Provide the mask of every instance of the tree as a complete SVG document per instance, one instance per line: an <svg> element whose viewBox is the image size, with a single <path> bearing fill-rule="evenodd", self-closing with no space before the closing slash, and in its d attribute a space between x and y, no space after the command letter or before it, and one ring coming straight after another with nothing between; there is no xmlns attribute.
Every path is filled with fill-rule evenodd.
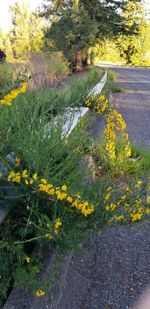
<svg viewBox="0 0 150 309"><path fill-rule="evenodd" d="M57 49L61 49L69 60L75 63L77 68L82 67L82 53L86 52L87 63L90 64L90 50L91 46L95 45L96 41L102 40L107 36L109 36L113 33L120 31L121 23L121 19L120 15L117 10L122 0L115 1L115 0L110 1L106 0L101 1L95 0L85 0L59 1L55 0L52 2L47 1L47 8L46 6L45 16L51 20L52 22L50 29L47 32L46 37L49 41L52 39ZM49 14L53 11L53 19L50 14L49 18L48 16L48 12ZM58 1L60 5L58 8Z"/></svg>
<svg viewBox="0 0 150 309"><path fill-rule="evenodd" d="M5 52L7 61L12 61L13 57L13 54L10 40L9 36L0 29L0 49L1 49Z"/></svg>
<svg viewBox="0 0 150 309"><path fill-rule="evenodd" d="M143 7L143 1L141 0L134 1L132 0L128 0L125 5L123 9L124 25L124 34L120 35L117 40L117 45L120 52L120 55L124 58L127 63L137 64L141 62L140 58L141 59L143 52L144 41L146 40L145 31L147 27L147 24L145 14Z"/></svg>
<svg viewBox="0 0 150 309"><path fill-rule="evenodd" d="M12 30L10 34L11 42L13 51L15 58L24 58L28 57L30 51L39 51L42 46L43 42L43 38L44 34L43 29L43 23L40 17L38 17L35 13L31 13L29 9L29 5L24 3L20 4L19 5L16 1L15 5L10 7L10 11L12 16Z"/></svg>

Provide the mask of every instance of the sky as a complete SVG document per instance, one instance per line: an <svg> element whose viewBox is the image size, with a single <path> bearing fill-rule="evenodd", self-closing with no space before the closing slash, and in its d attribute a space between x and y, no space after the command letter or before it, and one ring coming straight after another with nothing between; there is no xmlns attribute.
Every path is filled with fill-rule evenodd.
<svg viewBox="0 0 150 309"><path fill-rule="evenodd" d="M7 32L9 29L11 25L11 19L9 11L9 6L14 4L16 1L17 0L0 0L0 28L5 31ZM25 2L30 4L30 9L33 10L37 8L43 1L41 0L19 0L18 2Z"/></svg>
<svg viewBox="0 0 150 309"><path fill-rule="evenodd" d="M3 31L7 32L9 29L11 25L11 19L9 11L9 6L14 4L17 1L15 0L0 0L0 27ZM37 8L43 1L41 0L25 0L23 1L29 3L30 5L31 10L33 10ZM145 1L147 4L147 9L150 10L150 0L145 0ZM18 0L21 2L24 0L20 0Z"/></svg>

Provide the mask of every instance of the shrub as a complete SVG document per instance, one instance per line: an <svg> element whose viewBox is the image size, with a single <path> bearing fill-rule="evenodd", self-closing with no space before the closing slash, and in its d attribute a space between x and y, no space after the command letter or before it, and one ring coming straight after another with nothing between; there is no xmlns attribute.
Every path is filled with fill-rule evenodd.
<svg viewBox="0 0 150 309"><path fill-rule="evenodd" d="M69 65L67 61L63 55L62 52L54 52L52 53L42 53L32 54L30 58L27 63L27 67L30 72L32 76L32 78L30 83L30 87L33 89L40 89L48 87L53 84L60 82L65 79L68 75L69 71Z"/></svg>

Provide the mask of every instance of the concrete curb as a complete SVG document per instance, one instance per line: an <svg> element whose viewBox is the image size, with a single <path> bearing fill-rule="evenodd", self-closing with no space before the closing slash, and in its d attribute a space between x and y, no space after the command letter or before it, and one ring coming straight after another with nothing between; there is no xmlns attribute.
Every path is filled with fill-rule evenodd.
<svg viewBox="0 0 150 309"><path fill-rule="evenodd" d="M60 120L62 124L62 139L68 137L69 135L77 125L80 120L89 110L89 108L85 107L82 107L78 108L67 108L65 113L61 116L61 120L60 118L59 116L56 116L53 123L57 125ZM100 81L95 85L89 93L87 97L89 97L92 95L96 96L96 95L100 94L107 80L107 70L104 75ZM49 132L51 125L51 123L49 123L45 126L45 130L44 137L49 136ZM98 67L100 66L98 65L97 65Z"/></svg>

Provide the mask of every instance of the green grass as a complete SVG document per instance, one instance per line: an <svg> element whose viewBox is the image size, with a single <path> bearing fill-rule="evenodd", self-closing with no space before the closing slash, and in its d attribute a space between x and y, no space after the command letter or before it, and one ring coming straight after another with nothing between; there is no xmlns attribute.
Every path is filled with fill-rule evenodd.
<svg viewBox="0 0 150 309"><path fill-rule="evenodd" d="M61 138L61 118L57 125L54 125L54 120L53 116L60 114L65 111L66 107L81 106L83 96L86 96L90 88L100 79L102 72L98 69L92 68L91 70L84 74L73 78L61 88L51 88L46 90L31 92L29 91L25 94L18 97L10 108L6 107L1 108L0 119L1 144L0 153L1 161L4 161L4 159L8 153L13 152L22 159L30 170L42 171L43 175L48 176L59 181L67 178L67 175L72 174L72 170L78 156L74 151L78 144L81 145L83 139L81 133L77 133L76 138L73 134L68 138L68 142L66 144ZM50 123L48 134L45 134L45 126Z"/></svg>

